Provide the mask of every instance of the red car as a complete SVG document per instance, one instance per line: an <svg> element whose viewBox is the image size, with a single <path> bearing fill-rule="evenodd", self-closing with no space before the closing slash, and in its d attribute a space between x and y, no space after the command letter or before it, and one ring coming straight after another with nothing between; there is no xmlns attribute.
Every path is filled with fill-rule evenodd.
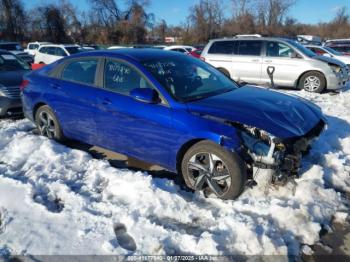
<svg viewBox="0 0 350 262"><path fill-rule="evenodd" d="M194 57L199 59L203 49L197 49L195 50L190 52L189 54Z"/></svg>

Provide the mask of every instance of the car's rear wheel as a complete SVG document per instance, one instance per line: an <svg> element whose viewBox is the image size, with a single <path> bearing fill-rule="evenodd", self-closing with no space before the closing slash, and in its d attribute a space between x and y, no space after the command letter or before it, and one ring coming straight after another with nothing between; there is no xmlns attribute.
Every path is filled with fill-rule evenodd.
<svg viewBox="0 0 350 262"><path fill-rule="evenodd" d="M309 72L303 75L300 80L299 85L300 89L303 89L309 92L320 93L325 89L326 85L326 81L324 75L318 72L314 71L313 72Z"/></svg>
<svg viewBox="0 0 350 262"><path fill-rule="evenodd" d="M213 194L217 197L223 199L236 199L241 193L243 191L246 180L246 170L245 165L242 161L239 156L226 150L220 146L210 141L201 141L190 148L184 155L181 165L181 169L183 177L187 186L194 190L203 190L208 195Z"/></svg>
<svg viewBox="0 0 350 262"><path fill-rule="evenodd" d="M55 115L50 107L46 105L40 107L37 111L35 115L35 121L40 134L49 138L52 139L59 141L63 141L64 139L63 133L59 123Z"/></svg>

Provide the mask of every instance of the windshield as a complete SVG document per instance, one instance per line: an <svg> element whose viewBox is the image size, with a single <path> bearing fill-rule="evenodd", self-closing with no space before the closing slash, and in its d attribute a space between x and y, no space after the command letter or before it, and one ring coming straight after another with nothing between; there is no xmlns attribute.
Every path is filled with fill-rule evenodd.
<svg viewBox="0 0 350 262"><path fill-rule="evenodd" d="M174 56L163 58L146 60L141 62L146 68L173 97L179 101L186 102L205 98L234 90L234 89L238 88L237 84L211 66L197 59L192 58L188 56L181 56Z"/></svg>
<svg viewBox="0 0 350 262"><path fill-rule="evenodd" d="M73 47L65 47L65 48L68 52L70 55L78 53L83 52L80 47L75 47L75 46Z"/></svg>
<svg viewBox="0 0 350 262"><path fill-rule="evenodd" d="M24 70L28 70L30 69L29 65L20 59L11 54L0 54L0 71L13 71Z"/></svg>
<svg viewBox="0 0 350 262"><path fill-rule="evenodd" d="M299 50L300 52L309 57L313 57L317 56L314 52L300 44L294 41L290 40L285 40L295 48Z"/></svg>
<svg viewBox="0 0 350 262"><path fill-rule="evenodd" d="M338 52L335 50L331 48L327 47L323 47L323 48L332 54L338 56L343 56L343 54L339 52Z"/></svg>

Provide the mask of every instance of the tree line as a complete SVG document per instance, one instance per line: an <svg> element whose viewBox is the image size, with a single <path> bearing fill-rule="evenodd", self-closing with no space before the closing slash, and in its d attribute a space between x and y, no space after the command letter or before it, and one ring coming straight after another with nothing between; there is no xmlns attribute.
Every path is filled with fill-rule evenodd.
<svg viewBox="0 0 350 262"><path fill-rule="evenodd" d="M169 26L165 20L157 21L155 15L147 11L151 0L126 0L123 6L116 0L88 0L89 10L79 11L69 0L61 0L55 3L47 3L28 10L24 6L22 0L0 0L0 40L28 42L33 41L48 41L58 43L86 43L109 44L126 44L163 43L166 36L176 37L180 43L195 44L204 44L210 39L218 37L227 37L239 34L259 34L273 36L295 36L299 34L317 35L324 39L333 38L345 38L350 37L350 19L345 7L339 8L330 22L314 24L304 24L289 16L290 9L296 4L296 0L226 0L201 0L197 3L192 5L188 11L187 19L177 26Z"/></svg>

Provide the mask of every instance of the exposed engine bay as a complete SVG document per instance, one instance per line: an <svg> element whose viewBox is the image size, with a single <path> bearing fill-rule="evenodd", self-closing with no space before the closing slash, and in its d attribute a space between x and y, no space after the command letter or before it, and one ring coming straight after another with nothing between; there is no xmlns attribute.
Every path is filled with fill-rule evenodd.
<svg viewBox="0 0 350 262"><path fill-rule="evenodd" d="M259 186L266 186L272 184L284 185L293 178L298 177L298 173L301 163L302 156L306 154L313 140L318 137L327 124L321 119L320 122L306 134L304 136L286 139L280 139L264 131L257 128L244 125L237 123L230 123L237 128L243 146L240 149L240 154L246 163L247 165L248 176L250 177L250 181L254 181Z"/></svg>

